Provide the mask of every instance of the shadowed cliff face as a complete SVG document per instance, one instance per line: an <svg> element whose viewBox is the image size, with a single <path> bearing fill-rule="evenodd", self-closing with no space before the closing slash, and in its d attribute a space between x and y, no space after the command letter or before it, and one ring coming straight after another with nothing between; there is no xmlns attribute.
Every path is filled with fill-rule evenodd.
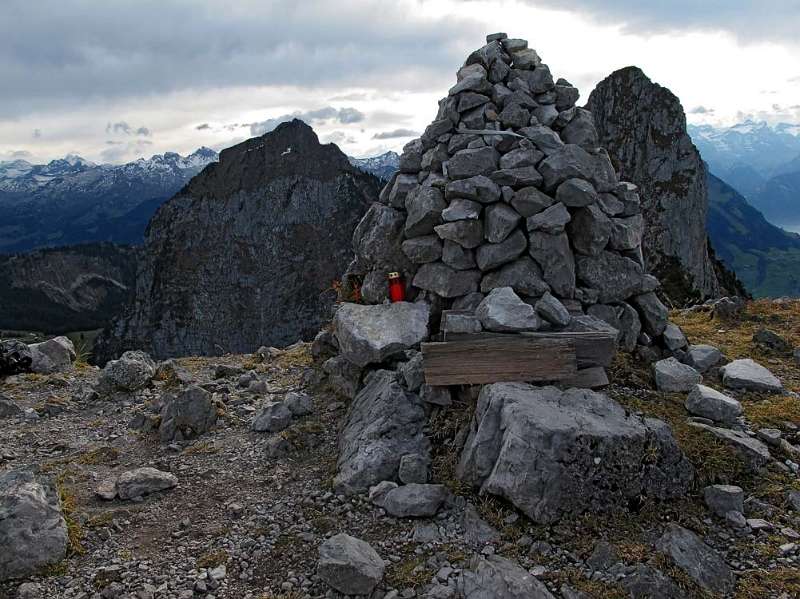
<svg viewBox="0 0 800 599"><path fill-rule="evenodd" d="M667 89L654 83L637 67L628 67L615 72L599 83L588 99L587 107L593 114L601 144L607 148L622 179L629 180L639 186L646 226L643 249L648 268L663 280L681 278L683 273L671 273L677 264L687 275L681 289L674 289L672 300L683 301L694 295L702 297L718 296L721 290L707 247L706 218L708 204L706 167L686 131L685 114L678 98Z"/></svg>
<svg viewBox="0 0 800 599"><path fill-rule="evenodd" d="M58 333L101 328L107 325L122 309L133 293L138 248L104 243L34 251L19 255L0 256L0 328L12 330L32 330L50 333Z"/></svg>
<svg viewBox="0 0 800 599"><path fill-rule="evenodd" d="M108 330L101 341L100 359L107 358L130 348L143 348L159 358L183 355L214 355L226 352L252 352L261 345L281 345L312 336L329 314L333 294L329 290L350 259L352 230L378 193L378 180L355 169L335 144L321 145L311 127L298 120L280 125L275 131L222 151L219 162L210 165L158 211L147 228L144 256L137 274L136 300L130 310Z"/></svg>

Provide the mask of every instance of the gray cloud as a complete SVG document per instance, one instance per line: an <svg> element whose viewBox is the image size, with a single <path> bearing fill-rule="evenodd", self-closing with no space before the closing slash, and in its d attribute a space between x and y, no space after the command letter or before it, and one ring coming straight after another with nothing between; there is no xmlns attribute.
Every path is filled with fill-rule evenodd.
<svg viewBox="0 0 800 599"><path fill-rule="evenodd" d="M139 136L148 137L152 134L148 128L143 126L139 127L133 127L123 120L115 123L108 123L106 127L106 134L120 134L128 136Z"/></svg>
<svg viewBox="0 0 800 599"><path fill-rule="evenodd" d="M32 157L32 153L28 151L24 150L18 150L10 152L9 156L13 159L24 159Z"/></svg>
<svg viewBox="0 0 800 599"><path fill-rule="evenodd" d="M688 111L691 114L712 114L715 112L713 108L710 108L700 105Z"/></svg>
<svg viewBox="0 0 800 599"><path fill-rule="evenodd" d="M410 137L417 137L420 133L409 129L399 128L394 130L377 133L373 136L373 139L382 140L399 138Z"/></svg>
<svg viewBox="0 0 800 599"><path fill-rule="evenodd" d="M682 0L661 1L655 0L525 0L530 4L557 9L587 13L595 20L602 23L623 24L625 33L658 33L692 31L725 31L732 34L741 42L748 43L768 40L794 44L798 44L798 32L800 28L800 3L796 0L720 0L716 1Z"/></svg>
<svg viewBox="0 0 800 599"><path fill-rule="evenodd" d="M339 109L329 106L318 109L307 111L296 111L290 114L286 114L263 121L249 124L250 131L253 136L258 136L273 130L281 123L290 121L294 119L304 120L307 124L312 125L322 122L336 122L342 124L350 124L362 121L366 117L363 113L354 108L343 108Z"/></svg>
<svg viewBox="0 0 800 599"><path fill-rule="evenodd" d="M462 58L459 46L473 46L483 33L479 22L451 16L431 19L417 16L407 5L376 0L303 0L240 1L224 12L214 0L160 2L155 0L120 0L113 2L4 0L0 5L0 80L4 83L0 100L0 117L27 114L49 107L77 107L89 100L148 96L178 91L216 89L232 86L297 86L328 88L394 82L408 88L426 89Z"/></svg>
<svg viewBox="0 0 800 599"><path fill-rule="evenodd" d="M153 145L152 141L144 139L137 139L133 141L128 141L106 140L105 143L108 147L100 153L102 161L116 163L141 156L149 147Z"/></svg>
<svg viewBox="0 0 800 599"><path fill-rule="evenodd" d="M37 139L41 138L42 137L42 133L41 129L37 128L33 130L33 137Z"/></svg>
<svg viewBox="0 0 800 599"><path fill-rule="evenodd" d="M195 129L199 131L203 130L207 130L211 129L211 126L207 123L203 123L203 124L196 126Z"/></svg>

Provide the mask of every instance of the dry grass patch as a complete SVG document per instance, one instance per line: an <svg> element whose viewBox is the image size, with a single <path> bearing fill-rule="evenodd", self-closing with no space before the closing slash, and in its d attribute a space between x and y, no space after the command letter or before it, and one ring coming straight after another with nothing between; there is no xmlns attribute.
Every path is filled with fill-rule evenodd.
<svg viewBox="0 0 800 599"><path fill-rule="evenodd" d="M388 566L386 574L386 580L393 588L418 588L428 583L433 575L435 573L424 564L426 560L425 556L410 557Z"/></svg>
<svg viewBox="0 0 800 599"><path fill-rule="evenodd" d="M782 428L785 422L789 422L800 425L800 398L788 396L771 396L759 401L750 401L746 400L742 402L745 415L755 428Z"/></svg>
<svg viewBox="0 0 800 599"><path fill-rule="evenodd" d="M781 567L771 570L751 570L743 573L740 577L736 595L736 599L761 599L774 596L800 597L800 568Z"/></svg>

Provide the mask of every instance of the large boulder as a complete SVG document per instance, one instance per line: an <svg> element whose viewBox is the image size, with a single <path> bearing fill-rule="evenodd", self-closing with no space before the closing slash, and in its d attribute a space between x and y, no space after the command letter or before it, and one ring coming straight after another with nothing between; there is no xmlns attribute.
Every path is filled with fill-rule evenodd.
<svg viewBox="0 0 800 599"><path fill-rule="evenodd" d="M50 483L26 471L8 471L0 475L0 549L0 581L31 575L42 568L62 560L66 555L68 540L67 525L62 514L57 492Z"/></svg>
<svg viewBox="0 0 800 599"><path fill-rule="evenodd" d="M212 429L217 421L217 411L211 394L203 388L196 386L190 386L173 395L166 395L161 410L161 422L159 428L159 435L162 442L166 443L176 440L185 440L194 438Z"/></svg>
<svg viewBox="0 0 800 599"><path fill-rule="evenodd" d="M769 370L751 359L739 359L731 362L721 368L723 383L727 388L774 393L783 391L783 386L779 379L772 374Z"/></svg>
<svg viewBox="0 0 800 599"><path fill-rule="evenodd" d="M142 389L149 385L156 372L156 365L149 355L141 351L126 351L119 359L109 361L101 371L97 389L106 393L118 391L130 392Z"/></svg>
<svg viewBox="0 0 800 599"><path fill-rule="evenodd" d="M40 343L32 344L29 346L32 358L31 370L36 373L46 374L68 370L72 365L76 358L76 352L73 344L71 340L64 336L60 336Z"/></svg>
<svg viewBox="0 0 800 599"><path fill-rule="evenodd" d="M506 558L496 555L490 555L486 557L475 555L471 561L469 569L464 570L458 583L459 589L463 597L471 599L554 599L553 595L549 592L546 586L518 564Z"/></svg>
<svg viewBox="0 0 800 599"><path fill-rule="evenodd" d="M653 366L654 376L656 387L659 391L670 392L687 392L691 390L702 381L702 375L693 368L685 364L681 363L673 357L671 357L658 361Z"/></svg>
<svg viewBox="0 0 800 599"><path fill-rule="evenodd" d="M406 453L429 457L430 443L423 431L426 419L422 401L417 395L404 389L397 380L394 372L382 370L371 374L367 379L365 386L352 402L345 425L339 437L339 454L334 487L338 492L351 493L363 492L382 481L397 479L401 459Z"/></svg>
<svg viewBox="0 0 800 599"><path fill-rule="evenodd" d="M341 354L348 360L358 366L363 367L371 363L379 363L388 358L414 346L428 337L429 305L424 302L410 303L406 301L372 306L347 303L340 306L334 319L334 328Z"/></svg>
<svg viewBox="0 0 800 599"><path fill-rule="evenodd" d="M692 467L678 447L667 424L659 420L631 415L605 395L587 390L572 389L561 391L553 387L539 387L518 383L498 383L483 387L457 470L460 479L486 493L503 496L536 522L550 523L565 515L613 509L636 497L645 496L661 499L676 497L685 493L693 477Z"/></svg>
<svg viewBox="0 0 800 599"><path fill-rule="evenodd" d="M340 533L325 540L319 547L319 560L317 566L317 573L324 582L336 590L346 595L367 595L371 593L383 578L385 567L383 560L367 542L343 533Z"/></svg>
<svg viewBox="0 0 800 599"><path fill-rule="evenodd" d="M698 384L697 383L688 395L685 406L691 414L729 425L735 423L737 419L742 413L742 406L738 401L710 387Z"/></svg>

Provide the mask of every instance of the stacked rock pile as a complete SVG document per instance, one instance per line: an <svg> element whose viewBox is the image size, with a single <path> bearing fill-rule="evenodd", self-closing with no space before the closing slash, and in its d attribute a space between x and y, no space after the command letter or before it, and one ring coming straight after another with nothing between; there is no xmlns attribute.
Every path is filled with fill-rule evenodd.
<svg viewBox="0 0 800 599"><path fill-rule="evenodd" d="M591 112L575 106L579 91L563 78L554 81L549 69L525 41L500 34L488 37L488 43L468 57L447 97L440 101L438 115L421 137L405 145L398 171L354 231L355 256L345 280L360 280L363 301L379 304L386 299L386 273L396 271L404 273L409 299L428 301L435 321L442 309L475 310L491 291L506 287L524 303L537 308L511 327L498 325L503 331L553 329L590 330L612 326L619 331L620 346L629 352L642 345L657 360L669 346L662 340L669 312L654 293L660 282L645 271L641 248L644 225L636 185L618 180L607 151L600 147Z"/></svg>
<svg viewBox="0 0 800 599"><path fill-rule="evenodd" d="M566 513L610 509L641 495L662 499L683 495L694 475L665 422L629 414L604 393L504 381L482 386L433 386L426 383L420 346L443 324L444 333L617 330L620 345L629 352L638 348L658 359L687 345L683 336L667 319L668 312L654 292L660 283L644 271L640 246L643 226L636 187L618 180L607 153L598 144L591 114L574 106L579 92L562 78L554 82L549 70L525 41L497 34L467 59L437 117L421 137L405 146L399 169L353 233L356 256L345 275L360 282L363 304L345 303L338 307L331 329L319 333L312 347L335 390L352 398L341 434L334 487L337 493L369 493L371 500L392 515L433 514L445 500L445 488L431 480L431 442L428 436L429 416L452 405L478 402L469 428L460 432L461 453L456 474L464 482L486 493L504 496L535 521L552 522ZM407 302L387 303L387 275L395 270L405 274ZM546 449L520 448L514 439L549 439Z"/></svg>

